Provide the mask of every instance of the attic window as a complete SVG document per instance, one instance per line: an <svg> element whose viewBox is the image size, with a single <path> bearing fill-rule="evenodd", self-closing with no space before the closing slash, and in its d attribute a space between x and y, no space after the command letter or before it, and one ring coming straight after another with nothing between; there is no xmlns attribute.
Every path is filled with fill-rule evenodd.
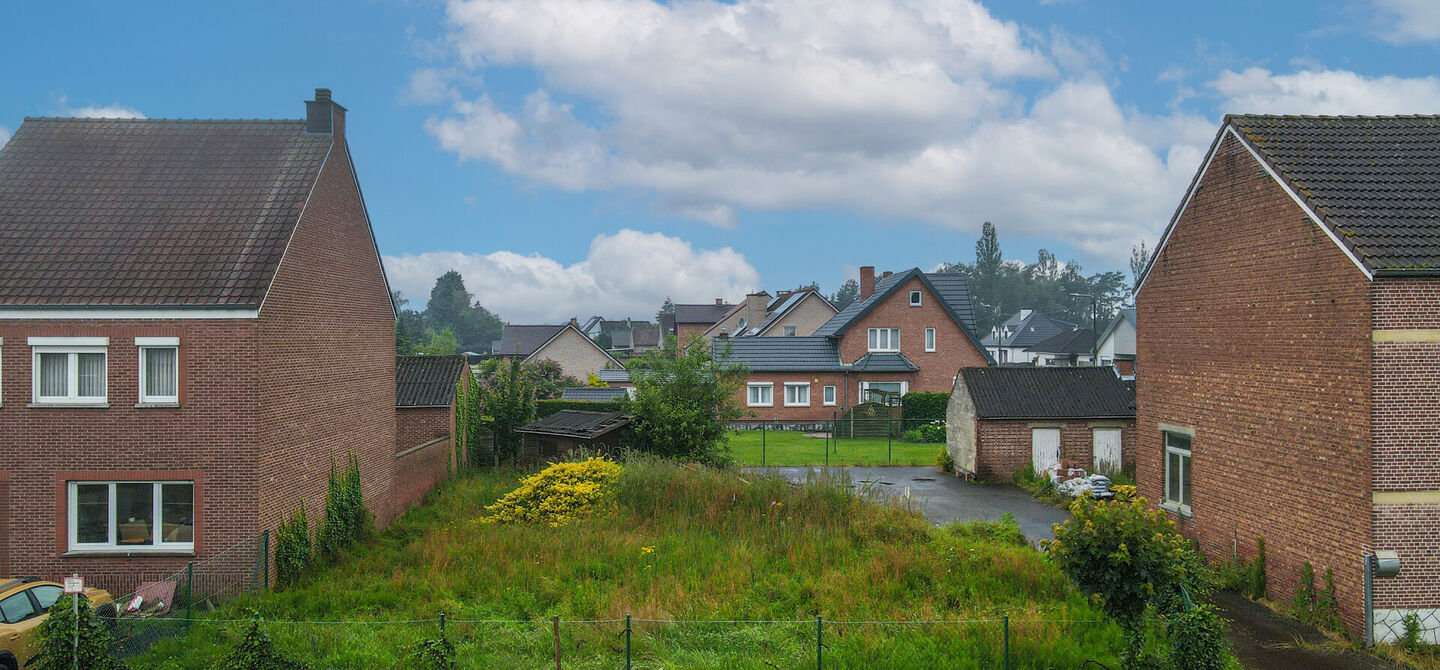
<svg viewBox="0 0 1440 670"><path fill-rule="evenodd" d="M922 305L922 292L918 290L914 290L909 292L909 305L912 307L918 307Z"/></svg>

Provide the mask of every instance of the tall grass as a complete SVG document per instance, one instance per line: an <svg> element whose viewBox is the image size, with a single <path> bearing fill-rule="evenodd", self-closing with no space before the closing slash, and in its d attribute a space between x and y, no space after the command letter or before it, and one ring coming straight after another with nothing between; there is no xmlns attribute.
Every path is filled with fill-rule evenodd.
<svg viewBox="0 0 1440 670"><path fill-rule="evenodd" d="M243 607L253 607L266 618L278 646L323 668L400 667L407 646L433 630L437 624L381 625L358 622L431 619L443 612L454 620L527 620L522 624L450 624L462 667L537 667L553 654L548 617L559 614L565 621L634 618L636 667L791 668L814 664L815 615L826 617L827 667L996 667L1001 647L1001 615L1011 616L1016 667L1077 667L1087 658L1113 665L1121 643L1118 628L1109 622L1069 624L1030 622L1103 620L1059 571L1005 529L938 528L886 501L854 495L847 480L815 475L804 485L746 472L641 459L628 461L616 486L616 513L556 528L480 523L483 507L515 487L515 474L484 473L453 480L347 559L291 589L239 602L216 615L231 618ZM566 668L614 667L623 657L618 622L561 624ZM201 623L186 638L157 646L139 667L202 668L211 663L233 631ZM985 620L974 624L914 624L842 623L840 622ZM781 623L660 623L672 620L773 620ZM357 623L286 625L280 620L348 621Z"/></svg>

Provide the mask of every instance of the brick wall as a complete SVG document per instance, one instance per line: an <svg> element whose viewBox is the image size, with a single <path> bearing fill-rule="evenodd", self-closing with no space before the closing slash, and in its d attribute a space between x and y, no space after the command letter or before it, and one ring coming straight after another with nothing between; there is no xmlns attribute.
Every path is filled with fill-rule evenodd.
<svg viewBox="0 0 1440 670"><path fill-rule="evenodd" d="M0 551L6 557L5 574L22 574L54 579L73 573L83 574L89 583L122 595L133 590L139 581L156 579L182 569L188 560L203 559L257 533L255 465L257 437L257 323L253 320L105 320L0 320L0 448L0 480L8 479L7 495L0 497L0 515L6 519ZM204 481L197 495L197 556L65 556L66 502L64 472L112 473L145 480L158 473L194 473ZM26 338L33 336L107 336L107 408L31 408L32 356ZM179 337L181 390L180 407L137 408L139 352L133 341L138 335Z"/></svg>
<svg viewBox="0 0 1440 670"><path fill-rule="evenodd" d="M1193 429L1192 519L1176 519L1213 560L1229 559L1234 546L1244 558L1253 555L1256 536L1266 537L1268 581L1272 597L1286 599L1294 590L1303 561L1311 561L1319 573L1334 568L1342 616L1354 633L1363 628L1361 556L1370 542L1370 290L1365 277L1234 139L1226 136L1138 296L1137 469L1141 494L1157 503L1164 492L1161 422Z"/></svg>
<svg viewBox="0 0 1440 670"><path fill-rule="evenodd" d="M1134 423L1099 420L1077 420L1060 421L982 420L976 421L976 476L989 481L1008 481L1021 467L1032 467L1032 430L1036 427L1061 428L1060 443L1060 455L1063 460L1075 461L1079 466L1089 470L1093 468L1093 430L1097 427L1122 427L1122 459L1128 463L1134 459Z"/></svg>
<svg viewBox="0 0 1440 670"><path fill-rule="evenodd" d="M915 373L851 373L829 372L825 373L805 372L754 372L747 377L746 383L773 383L773 407L751 407L747 405L747 389L744 384L738 392L737 401L746 414L746 418L761 419L777 418L782 421L797 421L826 420L843 415L846 409L858 403L860 382L904 381L909 382L913 391ZM788 407L784 405L784 382L810 382L810 403L803 407ZM836 406L823 405L823 388L828 385L836 385Z"/></svg>
<svg viewBox="0 0 1440 670"><path fill-rule="evenodd" d="M322 170L268 294L260 316L260 359L264 377L260 402L263 447L260 465L260 515L264 527L273 528L304 501L313 521L321 519L330 467L343 468L351 452L360 458L365 502L382 528L395 516L397 499L393 489L396 439L394 315L343 138L343 117L337 121L336 142Z"/></svg>
<svg viewBox="0 0 1440 670"><path fill-rule="evenodd" d="M867 353L869 328L900 328L900 352L921 369L910 378L910 391L949 393L956 373L962 367L988 366L987 359L949 315L941 304L939 297L929 292L920 278L914 278L904 284L847 330L840 344L841 358L846 362L853 362ZM924 343L925 328L936 328L936 351L926 353ZM922 290L922 307L910 307L908 297L911 290Z"/></svg>

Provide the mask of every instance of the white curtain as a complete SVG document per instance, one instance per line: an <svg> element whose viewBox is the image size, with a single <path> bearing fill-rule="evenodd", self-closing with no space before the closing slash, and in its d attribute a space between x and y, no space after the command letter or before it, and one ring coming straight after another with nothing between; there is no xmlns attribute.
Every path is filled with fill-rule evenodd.
<svg viewBox="0 0 1440 670"><path fill-rule="evenodd" d="M173 348L145 348L146 380L145 395L151 397L174 397L178 396L177 387L177 350Z"/></svg>
<svg viewBox="0 0 1440 670"><path fill-rule="evenodd" d="M41 378L40 383L40 395L50 397L62 397L67 395L68 363L68 354L62 353L40 353Z"/></svg>
<svg viewBox="0 0 1440 670"><path fill-rule="evenodd" d="M79 353L78 358L78 395L82 397L104 397L106 393L106 356L102 353Z"/></svg>

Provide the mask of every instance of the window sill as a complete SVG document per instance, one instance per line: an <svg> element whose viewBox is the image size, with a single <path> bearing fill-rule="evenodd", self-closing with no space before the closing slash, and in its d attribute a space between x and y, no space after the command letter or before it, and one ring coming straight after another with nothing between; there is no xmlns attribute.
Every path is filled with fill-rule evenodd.
<svg viewBox="0 0 1440 670"><path fill-rule="evenodd" d="M179 408L181 405L177 402L139 402L134 407L138 409L157 408Z"/></svg>
<svg viewBox="0 0 1440 670"><path fill-rule="evenodd" d="M1159 507L1164 510L1183 517L1186 518L1193 518L1193 513L1189 507L1177 505L1172 503L1162 503Z"/></svg>
<svg viewBox="0 0 1440 670"><path fill-rule="evenodd" d="M756 408L768 408L773 407L773 404L747 404L747 407Z"/></svg>
<svg viewBox="0 0 1440 670"><path fill-rule="evenodd" d="M26 406L29 408L36 408L83 409L107 409L111 406L107 402L87 403L64 403L42 402L35 402Z"/></svg>
<svg viewBox="0 0 1440 670"><path fill-rule="evenodd" d="M801 404L795 403L785 403L783 407L799 408L812 406L808 403Z"/></svg>
<svg viewBox="0 0 1440 670"><path fill-rule="evenodd" d="M196 557L194 550L156 550L136 551L114 550L98 550L88 549L69 551L61 554L61 558L86 558L90 557L123 558L166 557Z"/></svg>

